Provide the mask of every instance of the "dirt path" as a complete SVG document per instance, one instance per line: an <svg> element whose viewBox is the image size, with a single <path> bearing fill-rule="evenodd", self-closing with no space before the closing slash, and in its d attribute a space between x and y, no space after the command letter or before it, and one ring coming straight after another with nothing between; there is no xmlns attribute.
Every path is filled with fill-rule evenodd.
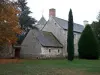
<svg viewBox="0 0 100 75"><path fill-rule="evenodd" d="M21 59L0 59L0 64L4 64L11 63L18 63L24 61Z"/></svg>

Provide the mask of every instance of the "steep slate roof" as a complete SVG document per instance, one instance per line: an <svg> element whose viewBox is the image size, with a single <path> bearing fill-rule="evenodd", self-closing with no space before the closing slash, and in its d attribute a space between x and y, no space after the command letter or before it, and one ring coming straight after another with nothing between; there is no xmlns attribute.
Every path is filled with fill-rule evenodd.
<svg viewBox="0 0 100 75"><path fill-rule="evenodd" d="M40 20L39 19L38 24L43 25L47 24L46 23L46 21L44 17L42 16Z"/></svg>
<svg viewBox="0 0 100 75"><path fill-rule="evenodd" d="M38 32L38 34L37 38L41 44L42 46L47 47L53 47L62 48L63 46L62 45L57 39L51 32L41 31L42 32Z"/></svg>
<svg viewBox="0 0 100 75"><path fill-rule="evenodd" d="M68 28L68 21L55 17L52 18L64 29L67 30ZM82 32L84 28L85 27L79 24L74 23L73 27L74 25L74 31L77 32Z"/></svg>

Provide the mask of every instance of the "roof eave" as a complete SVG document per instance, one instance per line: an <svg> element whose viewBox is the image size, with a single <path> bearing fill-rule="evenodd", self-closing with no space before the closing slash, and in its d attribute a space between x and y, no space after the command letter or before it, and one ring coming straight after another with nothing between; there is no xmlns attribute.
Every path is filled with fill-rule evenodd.
<svg viewBox="0 0 100 75"><path fill-rule="evenodd" d="M77 31L73 31L77 33L83 33L78 31ZM64 29L63 27L63 29L68 31L68 29Z"/></svg>
<svg viewBox="0 0 100 75"><path fill-rule="evenodd" d="M64 48L61 46L46 46L42 45L43 47L47 47L58 48Z"/></svg>

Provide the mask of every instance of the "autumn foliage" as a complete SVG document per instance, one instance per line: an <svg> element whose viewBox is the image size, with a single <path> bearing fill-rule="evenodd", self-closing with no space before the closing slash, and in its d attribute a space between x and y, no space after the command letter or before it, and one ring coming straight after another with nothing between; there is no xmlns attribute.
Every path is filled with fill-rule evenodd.
<svg viewBox="0 0 100 75"><path fill-rule="evenodd" d="M16 5L15 5L8 0L7 0L3 2L0 2L0 45L1 45L5 43L15 43L17 39L16 34L20 34L21 32L21 30L19 26L19 22L17 14L20 13L16 7Z"/></svg>

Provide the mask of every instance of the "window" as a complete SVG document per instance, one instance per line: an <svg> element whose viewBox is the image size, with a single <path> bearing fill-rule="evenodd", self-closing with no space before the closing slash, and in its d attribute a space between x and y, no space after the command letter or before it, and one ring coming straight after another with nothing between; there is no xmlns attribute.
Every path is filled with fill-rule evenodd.
<svg viewBox="0 0 100 75"><path fill-rule="evenodd" d="M49 52L51 52L51 49L49 49Z"/></svg>
<svg viewBox="0 0 100 75"><path fill-rule="evenodd" d="M74 44L78 43L77 42L77 34L74 33Z"/></svg>
<svg viewBox="0 0 100 75"><path fill-rule="evenodd" d="M74 38L76 38L76 34L74 34Z"/></svg>
<svg viewBox="0 0 100 75"><path fill-rule="evenodd" d="M60 52L59 48L58 50L58 54Z"/></svg>

